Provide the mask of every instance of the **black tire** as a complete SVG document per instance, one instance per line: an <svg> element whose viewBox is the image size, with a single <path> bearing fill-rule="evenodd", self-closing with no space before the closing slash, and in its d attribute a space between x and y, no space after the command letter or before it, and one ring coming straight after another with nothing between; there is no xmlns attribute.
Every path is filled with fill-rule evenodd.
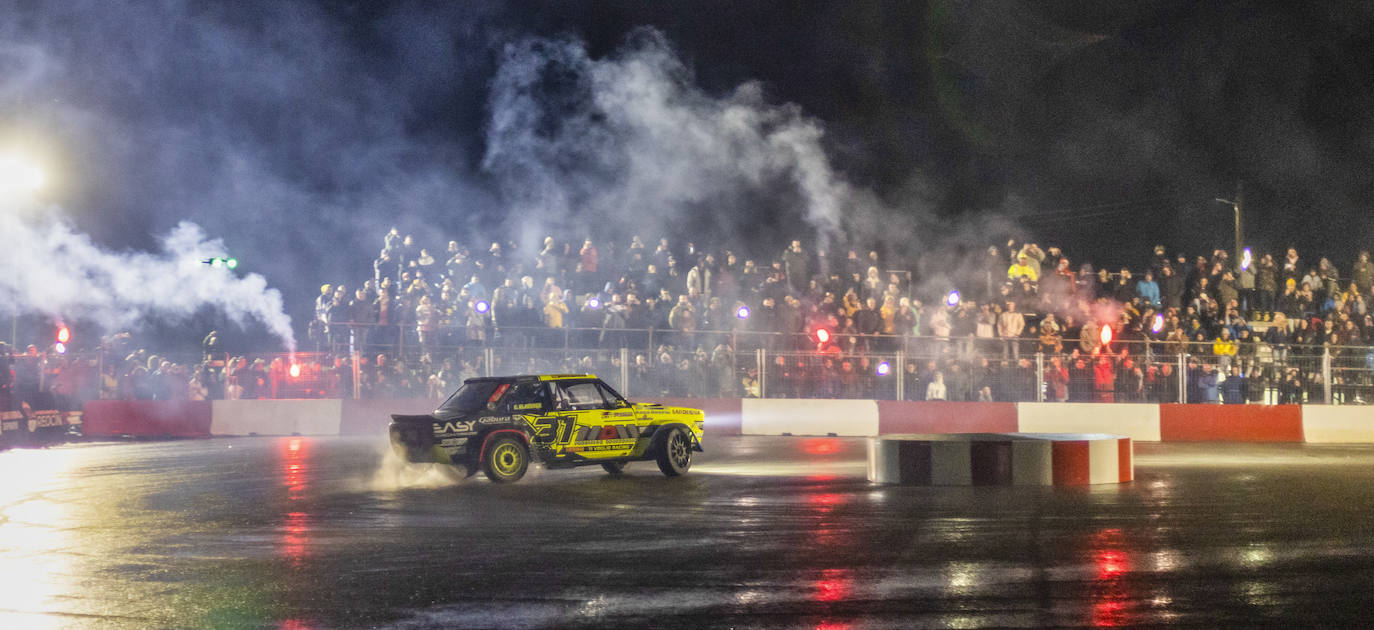
<svg viewBox="0 0 1374 630"><path fill-rule="evenodd" d="M522 478L529 466L529 451L521 440L510 436L498 436L488 441L482 454L482 472L490 481L498 483L513 483Z"/></svg>
<svg viewBox="0 0 1374 630"><path fill-rule="evenodd" d="M625 462L605 462L600 465L607 473L614 475L618 475L622 473L625 468L626 464Z"/></svg>
<svg viewBox="0 0 1374 630"><path fill-rule="evenodd" d="M672 427L663 436L656 458L658 466L662 473L670 477L682 475L690 468L692 451L691 446L691 440L683 429L679 427Z"/></svg>

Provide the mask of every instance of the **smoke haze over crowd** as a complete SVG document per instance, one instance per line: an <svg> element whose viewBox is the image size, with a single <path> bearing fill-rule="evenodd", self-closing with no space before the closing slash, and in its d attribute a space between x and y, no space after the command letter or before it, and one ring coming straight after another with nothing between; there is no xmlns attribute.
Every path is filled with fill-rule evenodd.
<svg viewBox="0 0 1374 630"><path fill-rule="evenodd" d="M830 247L878 247L907 258L926 283L942 285L961 257L1007 235L1025 235L1104 262L1136 262L1155 241L1194 253L1230 243L1229 213L1211 200L1247 182L1247 230L1260 248L1300 245L1347 257L1371 234L1368 206L1372 116L1370 10L1357 2L1320 8L1106 2L1085 13L1071 3L619 3L615 2L389 3L11 2L0 30L0 141L39 153L54 175L42 198L53 205L49 219L6 219L7 241L86 243L92 253L175 268L182 255L221 247L249 272L237 290L260 298L238 313L258 321L308 317L307 302L321 282L358 282L392 225L438 248L447 240L514 240L527 249L548 233L571 239L675 236L772 255L791 237ZM68 302L121 325L167 300L140 298L104 303ZM71 296L120 290L91 272L90 258L60 258L82 272L55 278ZM215 281L174 275L195 305L173 302L172 310L227 303L185 285ZM17 284L13 290L30 310L47 313L55 306ZM58 250L27 250L26 256L51 261ZM273 305L269 287L280 287L287 311Z"/></svg>

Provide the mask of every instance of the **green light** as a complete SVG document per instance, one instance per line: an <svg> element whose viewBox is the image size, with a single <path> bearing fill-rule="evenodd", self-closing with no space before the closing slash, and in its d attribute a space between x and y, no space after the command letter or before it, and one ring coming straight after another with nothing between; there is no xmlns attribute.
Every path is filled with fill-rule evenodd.
<svg viewBox="0 0 1374 630"><path fill-rule="evenodd" d="M228 269L234 269L238 266L238 262L236 258L229 258L225 260L225 264Z"/></svg>
<svg viewBox="0 0 1374 630"><path fill-rule="evenodd" d="M222 259L217 258L210 259L210 266L217 268L222 265Z"/></svg>

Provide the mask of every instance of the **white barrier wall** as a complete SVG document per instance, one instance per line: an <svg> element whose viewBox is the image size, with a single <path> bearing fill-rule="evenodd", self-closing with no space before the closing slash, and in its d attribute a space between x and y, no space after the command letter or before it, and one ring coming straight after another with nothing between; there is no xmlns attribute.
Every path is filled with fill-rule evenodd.
<svg viewBox="0 0 1374 630"><path fill-rule="evenodd" d="M212 435L293 435L340 435L343 401L338 399L302 400L213 400L211 426L210 431Z"/></svg>
<svg viewBox="0 0 1374 630"><path fill-rule="evenodd" d="M1305 441L1311 443L1374 443L1374 407L1350 406L1303 405L1301 411L1302 424Z"/></svg>
<svg viewBox="0 0 1374 630"><path fill-rule="evenodd" d="M1018 431L1028 433L1109 433L1129 437L1137 441L1161 441L1159 406L1154 404L1100 403L1017 403Z"/></svg>
<svg viewBox="0 0 1374 630"><path fill-rule="evenodd" d="M839 436L872 436L878 434L878 407L876 401L866 400L777 399L743 399L742 404L741 432L746 435L779 435L783 434L824 436L833 434Z"/></svg>

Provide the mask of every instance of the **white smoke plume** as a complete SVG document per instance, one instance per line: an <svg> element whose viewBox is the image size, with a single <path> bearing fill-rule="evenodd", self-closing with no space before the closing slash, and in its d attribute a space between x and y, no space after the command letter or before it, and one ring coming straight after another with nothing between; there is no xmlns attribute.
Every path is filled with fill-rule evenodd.
<svg viewBox="0 0 1374 630"><path fill-rule="evenodd" d="M693 74L657 30L638 29L615 55L594 60L581 42L570 39L527 38L507 45L492 88L485 168L499 179L516 217L562 217L568 225L593 219L623 226L670 227L685 221L715 227L728 234L743 215L759 216L752 204L764 196L795 211L822 243L845 232L847 218L874 212L878 205L872 195L851 185L834 169L823 145L824 128L794 105L768 103L762 85L748 81L724 96L714 97L697 86Z"/></svg>
<svg viewBox="0 0 1374 630"><path fill-rule="evenodd" d="M295 340L289 316L284 313L282 295L257 274L236 275L234 271L205 264L209 259L228 257L222 240L209 238L199 226L184 221L160 239L162 252L112 252L104 249L60 219L24 220L25 209L0 204L0 234L5 234L5 245L0 250L0 303L18 312L37 312L57 319L94 321L109 329L140 328L151 315L173 320L189 318L203 307L214 307L240 326L255 319L281 340L287 350L295 351Z"/></svg>

